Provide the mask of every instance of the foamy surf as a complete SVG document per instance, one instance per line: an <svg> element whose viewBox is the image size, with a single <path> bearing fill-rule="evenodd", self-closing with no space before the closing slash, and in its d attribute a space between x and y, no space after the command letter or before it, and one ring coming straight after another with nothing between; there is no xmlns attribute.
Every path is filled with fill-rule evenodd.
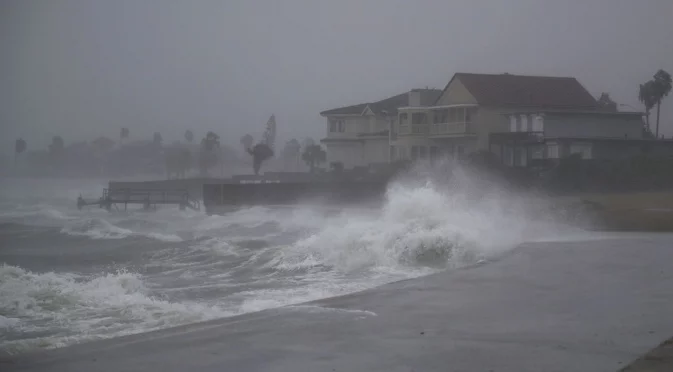
<svg viewBox="0 0 673 372"><path fill-rule="evenodd" d="M177 235L158 232L144 231L134 231L130 229L119 227L101 218L95 218L91 219L82 219L71 222L61 229L61 233L72 236L87 237L93 239L122 239L130 237L144 237L168 243L175 242L180 242L184 240Z"/></svg>
<svg viewBox="0 0 673 372"><path fill-rule="evenodd" d="M475 189L469 182L449 184L417 177L413 182L395 182L389 188L383 206L376 208L328 208L300 204L292 208L264 207L244 208L222 216L210 216L200 213L161 210L156 213L85 213L53 206L65 219L54 213L53 221L61 227L52 234L31 237L29 230L16 229L13 243L25 248L13 248L12 259L19 257L25 261L0 268L0 329L7 330L0 335L0 349L14 352L34 348L51 348L88 340L112 337L273 308L292 306L297 310L337 315L338 311L301 305L306 302L356 292L394 281L411 278L488 260L525 242L552 239L565 231L550 218L541 218L536 203L520 196L490 191L474 196L469 193ZM48 263L47 269L27 270L40 259L40 249ZM49 249L54 239L59 239L60 253ZM353 315L373 316L364 312Z"/></svg>
<svg viewBox="0 0 673 372"><path fill-rule="evenodd" d="M148 331L154 329L232 315L216 306L209 306L194 302L172 302L152 295L140 275L124 271L92 277L83 277L68 273L34 273L15 266L3 265L0 269L0 311L3 326L11 331L38 335L44 333L53 334L48 337L27 337L17 340L5 341L0 345L0 349L10 352L20 351L27 344L40 344L44 347L58 347L72 342Z"/></svg>

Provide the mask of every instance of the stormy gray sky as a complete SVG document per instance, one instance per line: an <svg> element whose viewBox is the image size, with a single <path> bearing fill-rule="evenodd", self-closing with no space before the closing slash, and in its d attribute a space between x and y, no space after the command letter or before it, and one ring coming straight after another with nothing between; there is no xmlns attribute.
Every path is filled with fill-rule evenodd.
<svg viewBox="0 0 673 372"><path fill-rule="evenodd" d="M618 102L641 108L637 98L638 86L660 68L673 72L673 0L414 0L253 0L224 1L118 0L3 0L0 6L0 114L2 146L11 151L15 137L24 136L32 149L46 146L54 134L62 134L67 143L102 135L117 139L121 126L129 126L132 138L151 138L152 131L160 131L167 142L182 138L185 129L192 128L199 139L208 129L220 133L225 143L235 145L246 131L259 137L269 114L276 113L280 140L309 136L318 138L325 134L321 110L364 101L373 101L417 87L443 87L455 71L575 76L595 97L605 90ZM662 129L667 136L673 135L673 94L662 105Z"/></svg>

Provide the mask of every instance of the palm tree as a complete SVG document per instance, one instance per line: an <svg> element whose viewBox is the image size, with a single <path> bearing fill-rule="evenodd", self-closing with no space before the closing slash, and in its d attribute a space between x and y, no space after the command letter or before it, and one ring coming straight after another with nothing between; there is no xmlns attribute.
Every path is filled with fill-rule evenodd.
<svg viewBox="0 0 673 372"><path fill-rule="evenodd" d="M205 176L208 172L208 169L217 163L217 157L216 150L220 148L220 139L218 135L211 131L212 132L208 132L201 142L201 150L199 156L199 165L201 170L201 174Z"/></svg>
<svg viewBox="0 0 673 372"><path fill-rule="evenodd" d="M650 80L645 83L640 85L639 94L639 100L643 103L645 107L646 117L647 129L651 131L650 122L649 117L650 119L650 112L656 103L656 99L654 93L654 81Z"/></svg>
<svg viewBox="0 0 673 372"><path fill-rule="evenodd" d="M615 112L617 111L617 103L613 101L609 95L609 93L603 92L597 101L600 108L606 111Z"/></svg>
<svg viewBox="0 0 673 372"><path fill-rule="evenodd" d="M20 138L15 141L15 154L14 158L15 168L16 166L17 160L17 156L22 153L27 149L27 145L26 141L21 138Z"/></svg>
<svg viewBox="0 0 673 372"><path fill-rule="evenodd" d="M316 166L326 161L326 153L320 145L311 145L304 148L304 151L302 155L302 158L304 161L310 168L311 173L313 173Z"/></svg>
<svg viewBox="0 0 673 372"><path fill-rule="evenodd" d="M167 178L170 179L171 174L175 172L176 179L185 178L186 172L190 169L191 165L191 152L186 148L177 147L173 147L168 149L166 153L166 168Z"/></svg>
<svg viewBox="0 0 673 372"><path fill-rule="evenodd" d="M190 130L186 130L184 136L185 138L188 143L192 143L194 136L192 131Z"/></svg>
<svg viewBox="0 0 673 372"><path fill-rule="evenodd" d="M163 140L161 134L158 132L154 132L153 137L153 144L158 147L161 146Z"/></svg>
<svg viewBox="0 0 673 372"><path fill-rule="evenodd" d="M64 141L61 136L54 136L50 145L49 146L49 152L53 155L57 155L61 153L64 149Z"/></svg>
<svg viewBox="0 0 673 372"><path fill-rule="evenodd" d="M260 169L263 162L272 157L274 153L270 146L265 143L260 143L251 148L247 149L248 153L253 156L253 168L255 175L258 175Z"/></svg>
<svg viewBox="0 0 673 372"><path fill-rule="evenodd" d="M247 134L242 137L241 136L240 142L244 147L244 148L246 151L251 148L252 145L254 141L253 137L249 134Z"/></svg>
<svg viewBox="0 0 673 372"><path fill-rule="evenodd" d="M299 141L295 139L290 139L292 140L287 141L283 149L282 153L282 157L286 164L291 162L293 169L299 159L301 148Z"/></svg>
<svg viewBox="0 0 673 372"><path fill-rule="evenodd" d="M302 142L302 147L306 149L307 148L311 146L315 145L315 141L311 138L310 137L306 137Z"/></svg>
<svg viewBox="0 0 673 372"><path fill-rule="evenodd" d="M672 88L672 79L670 74L662 69L660 69L655 74L653 80L653 94L656 101L657 108L656 134L658 138L659 132L660 112L660 108L661 102L670 92Z"/></svg>
<svg viewBox="0 0 673 372"><path fill-rule="evenodd" d="M125 127L122 127L120 131L120 141L121 143L124 139L128 139L129 137L129 129Z"/></svg>

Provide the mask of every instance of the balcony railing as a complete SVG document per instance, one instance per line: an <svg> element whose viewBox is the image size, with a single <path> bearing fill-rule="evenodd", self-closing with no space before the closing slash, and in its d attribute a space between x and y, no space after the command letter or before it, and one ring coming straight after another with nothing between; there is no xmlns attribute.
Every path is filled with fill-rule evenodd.
<svg viewBox="0 0 673 372"><path fill-rule="evenodd" d="M454 122L452 123L438 123L432 124L430 133L433 135L448 135L465 134L469 134L473 133L472 123L468 122Z"/></svg>
<svg viewBox="0 0 673 372"><path fill-rule="evenodd" d="M514 142L522 144L529 144L540 143L544 142L544 132L538 131L520 131L518 132L497 132L489 134L490 141L494 143L512 143Z"/></svg>
<svg viewBox="0 0 673 372"><path fill-rule="evenodd" d="M472 123L466 122L455 122L453 123L418 124L405 124L399 126L399 135L447 135L474 134Z"/></svg>
<svg viewBox="0 0 673 372"><path fill-rule="evenodd" d="M407 124L399 126L399 135L418 135L429 134L430 128L428 124Z"/></svg>

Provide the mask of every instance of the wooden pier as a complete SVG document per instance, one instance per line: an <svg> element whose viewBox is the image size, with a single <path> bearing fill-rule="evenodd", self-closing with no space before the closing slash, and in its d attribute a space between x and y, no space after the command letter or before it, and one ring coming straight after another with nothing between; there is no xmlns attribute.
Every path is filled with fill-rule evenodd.
<svg viewBox="0 0 673 372"><path fill-rule="evenodd" d="M86 200L80 196L77 201L77 206L79 210L85 206L96 205L109 211L116 210L120 210L119 206L123 205L126 211L129 204L142 205L145 210L156 209L158 205L175 205L179 206L181 210L188 208L196 211L200 210L200 201L191 199L187 190L146 189L116 188L107 188L103 190L103 194L98 200Z"/></svg>

